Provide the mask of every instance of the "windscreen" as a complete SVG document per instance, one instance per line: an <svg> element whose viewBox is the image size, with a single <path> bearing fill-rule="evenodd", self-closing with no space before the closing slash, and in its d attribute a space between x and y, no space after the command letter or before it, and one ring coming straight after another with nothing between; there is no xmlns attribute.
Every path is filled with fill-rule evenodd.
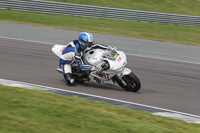
<svg viewBox="0 0 200 133"><path fill-rule="evenodd" d="M116 60L116 59L119 55L116 50L112 48L108 48L105 52L104 51L103 58L107 58L111 60Z"/></svg>

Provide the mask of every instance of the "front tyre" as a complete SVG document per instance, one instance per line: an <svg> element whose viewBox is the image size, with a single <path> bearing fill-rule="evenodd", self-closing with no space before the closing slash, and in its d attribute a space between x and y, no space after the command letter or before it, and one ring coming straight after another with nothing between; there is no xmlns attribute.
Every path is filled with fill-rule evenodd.
<svg viewBox="0 0 200 133"><path fill-rule="evenodd" d="M124 89L128 91L136 92L140 90L141 86L141 83L137 76L133 73L131 72L130 74L126 75L125 74L122 78L122 80L118 78L116 79L118 80L116 80L119 85ZM123 83L124 80L125 83Z"/></svg>

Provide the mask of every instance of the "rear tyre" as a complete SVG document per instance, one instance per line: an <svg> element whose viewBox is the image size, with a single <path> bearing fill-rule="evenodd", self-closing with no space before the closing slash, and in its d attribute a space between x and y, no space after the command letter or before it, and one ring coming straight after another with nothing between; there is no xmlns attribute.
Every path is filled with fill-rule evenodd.
<svg viewBox="0 0 200 133"><path fill-rule="evenodd" d="M119 80L118 76L116 80L119 85L120 86L127 91L130 91L135 92L139 91L141 87L141 83L139 79L135 74L131 72L130 74L126 75L125 74L122 78L123 80L126 84L125 86L124 84L120 78Z"/></svg>

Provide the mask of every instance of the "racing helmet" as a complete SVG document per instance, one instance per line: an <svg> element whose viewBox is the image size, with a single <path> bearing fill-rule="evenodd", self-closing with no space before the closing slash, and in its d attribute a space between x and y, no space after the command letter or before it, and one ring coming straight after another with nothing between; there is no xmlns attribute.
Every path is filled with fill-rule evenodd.
<svg viewBox="0 0 200 133"><path fill-rule="evenodd" d="M90 33L86 32L82 32L81 34L80 32L79 39L80 42L83 47L91 47L92 46L94 41L93 42L93 37Z"/></svg>

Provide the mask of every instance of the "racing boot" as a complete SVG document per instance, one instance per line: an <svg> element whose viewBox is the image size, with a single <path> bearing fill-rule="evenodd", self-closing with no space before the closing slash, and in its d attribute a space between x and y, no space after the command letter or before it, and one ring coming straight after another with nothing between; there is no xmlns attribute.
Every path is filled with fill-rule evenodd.
<svg viewBox="0 0 200 133"><path fill-rule="evenodd" d="M82 71L82 73L81 78L85 81L89 81L90 80L89 76L91 72L92 71L87 70L89 71Z"/></svg>
<svg viewBox="0 0 200 133"><path fill-rule="evenodd" d="M66 83L68 86L75 86L76 85L74 81L75 81L74 76L70 73L65 73L64 76Z"/></svg>

